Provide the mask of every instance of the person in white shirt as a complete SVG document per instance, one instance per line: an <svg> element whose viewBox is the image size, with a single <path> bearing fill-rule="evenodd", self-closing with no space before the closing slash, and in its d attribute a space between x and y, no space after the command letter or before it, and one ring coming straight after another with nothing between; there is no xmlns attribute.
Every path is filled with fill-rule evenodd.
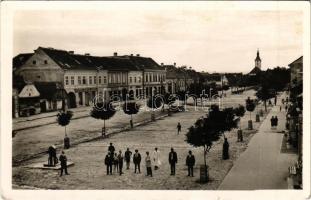
<svg viewBox="0 0 311 200"><path fill-rule="evenodd" d="M160 152L159 152L157 147L156 147L153 153L153 157L154 165L155 165L154 169L157 170L161 164L160 156Z"/></svg>

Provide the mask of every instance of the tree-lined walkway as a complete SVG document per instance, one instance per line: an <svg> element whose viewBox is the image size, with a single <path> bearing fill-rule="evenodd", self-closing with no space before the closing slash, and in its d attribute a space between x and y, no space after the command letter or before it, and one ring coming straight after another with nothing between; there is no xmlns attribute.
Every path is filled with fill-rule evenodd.
<svg viewBox="0 0 311 200"><path fill-rule="evenodd" d="M294 164L297 159L297 154L282 154L281 151L282 140L284 135L279 132L285 130L285 108L280 113L279 107L281 104L281 99L286 97L283 93L278 99L277 106L274 106L260 127L257 134L251 140L246 151L240 156L219 187L222 190L242 190L265 189L287 189L287 183L286 179L288 174L288 167ZM279 120L277 129L271 130L270 119L273 116L277 116Z"/></svg>

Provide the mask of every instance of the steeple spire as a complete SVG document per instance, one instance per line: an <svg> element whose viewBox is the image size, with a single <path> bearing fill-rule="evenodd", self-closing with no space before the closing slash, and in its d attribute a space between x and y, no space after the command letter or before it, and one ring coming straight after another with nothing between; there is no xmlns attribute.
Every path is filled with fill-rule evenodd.
<svg viewBox="0 0 311 200"><path fill-rule="evenodd" d="M261 69L261 59L259 53L259 49L257 49L257 55L255 59L255 67L259 67L257 68Z"/></svg>

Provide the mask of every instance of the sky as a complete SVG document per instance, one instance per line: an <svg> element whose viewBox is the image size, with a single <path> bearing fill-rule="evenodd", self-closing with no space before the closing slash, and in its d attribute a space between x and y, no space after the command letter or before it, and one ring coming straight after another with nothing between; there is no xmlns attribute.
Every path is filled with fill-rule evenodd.
<svg viewBox="0 0 311 200"><path fill-rule="evenodd" d="M167 7L148 6L144 8L140 7L113 7L101 10L86 10L78 11L74 10L32 11L19 11L14 14L13 43L14 55L31 52L40 46L45 47L52 47L56 49L71 50L81 54L87 53L98 56L112 56L115 51L120 55L138 54L142 56L151 57L158 63L171 64L175 63L179 66L185 65L198 71L213 72L248 72L255 66L254 61L258 48L262 62L262 69L272 68L278 66L286 66L294 60L302 55L302 12L296 11L273 11L245 10L241 11L229 10L209 9L203 6L199 8L182 6Z"/></svg>

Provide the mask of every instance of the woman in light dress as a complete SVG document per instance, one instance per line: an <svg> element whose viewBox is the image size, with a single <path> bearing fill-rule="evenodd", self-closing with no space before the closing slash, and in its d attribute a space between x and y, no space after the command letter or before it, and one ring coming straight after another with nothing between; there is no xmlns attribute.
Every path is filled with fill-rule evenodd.
<svg viewBox="0 0 311 200"><path fill-rule="evenodd" d="M157 170L161 164L160 155L160 153L157 147L156 147L153 153L153 156L154 166L155 164L154 169Z"/></svg>

